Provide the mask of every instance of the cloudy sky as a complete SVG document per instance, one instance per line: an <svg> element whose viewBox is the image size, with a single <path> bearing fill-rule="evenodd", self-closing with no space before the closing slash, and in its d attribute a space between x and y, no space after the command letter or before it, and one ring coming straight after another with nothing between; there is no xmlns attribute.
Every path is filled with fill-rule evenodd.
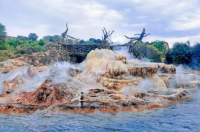
<svg viewBox="0 0 200 132"><path fill-rule="evenodd" d="M86 40L90 38L101 38L102 34L101 30L104 26L108 30L116 30L112 37L112 41L124 43L128 41L122 36L124 35L131 36L142 31L142 28L146 28L146 32L152 34L144 39L144 41L162 40L167 41L171 45L176 41L185 41L189 40L192 42L200 41L200 0L0 0L0 23L6 26L7 32L9 36L14 36L21 35L28 36L29 33L36 33L41 38L46 35L59 35L66 29L64 24L68 23L69 27L69 31L68 34L74 37Z"/></svg>

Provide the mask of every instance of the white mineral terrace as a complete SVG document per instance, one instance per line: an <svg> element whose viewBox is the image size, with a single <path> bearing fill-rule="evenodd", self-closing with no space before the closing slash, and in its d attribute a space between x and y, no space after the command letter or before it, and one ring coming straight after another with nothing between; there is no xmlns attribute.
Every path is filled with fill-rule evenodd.
<svg viewBox="0 0 200 132"><path fill-rule="evenodd" d="M189 75L187 70L178 68L172 65L168 65L161 63L140 62L139 60L127 60L126 55L116 55L113 51L106 49L99 50L97 49L91 51L87 56L84 62L80 64L74 65L67 62L56 62L55 64L46 66L45 65L37 66L32 66L26 63L26 59L22 58L15 59L4 62L0 69L1 72L0 77L0 88L1 92L0 101L0 112L9 114L14 113L18 114L23 113L33 113L37 110L56 110L74 112L94 112L97 110L104 112L109 112L113 113L121 111L140 111L164 107L166 107L176 103L190 99L193 95L193 93L197 91L200 84L200 74L196 71L191 71Z"/></svg>

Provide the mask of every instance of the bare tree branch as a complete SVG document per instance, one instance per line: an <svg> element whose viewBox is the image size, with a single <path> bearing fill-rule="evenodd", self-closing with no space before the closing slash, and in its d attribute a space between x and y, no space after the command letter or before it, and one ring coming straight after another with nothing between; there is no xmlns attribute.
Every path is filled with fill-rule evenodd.
<svg viewBox="0 0 200 132"><path fill-rule="evenodd" d="M110 33L109 31L110 35L108 36L111 36L113 34L114 30Z"/></svg>
<svg viewBox="0 0 200 132"><path fill-rule="evenodd" d="M129 37L125 35L124 34L125 37L132 40L136 40L138 38L136 37Z"/></svg>
<svg viewBox="0 0 200 132"><path fill-rule="evenodd" d="M104 29L107 36L107 32L105 28L105 26Z"/></svg>
<svg viewBox="0 0 200 132"><path fill-rule="evenodd" d="M145 37L147 36L150 35L150 33L144 36Z"/></svg>
<svg viewBox="0 0 200 132"><path fill-rule="evenodd" d="M142 35L140 34L135 34L134 36L138 35Z"/></svg>
<svg viewBox="0 0 200 132"><path fill-rule="evenodd" d="M105 33L103 29L102 28L103 34L104 36L105 34Z"/></svg>
<svg viewBox="0 0 200 132"><path fill-rule="evenodd" d="M109 37L113 34L114 30L112 32L108 31L107 33L107 29L106 31L105 27L101 30L103 31L103 35L102 40L106 41Z"/></svg>
<svg viewBox="0 0 200 132"><path fill-rule="evenodd" d="M134 40L137 40L137 41L142 41L143 38L151 34L147 34L145 33L145 28L143 28L143 30L141 34L135 34L134 36L136 36L136 35L141 35L139 37L128 37L126 35L124 35L126 38L130 39L130 42L134 41ZM146 34L146 35L145 34Z"/></svg>

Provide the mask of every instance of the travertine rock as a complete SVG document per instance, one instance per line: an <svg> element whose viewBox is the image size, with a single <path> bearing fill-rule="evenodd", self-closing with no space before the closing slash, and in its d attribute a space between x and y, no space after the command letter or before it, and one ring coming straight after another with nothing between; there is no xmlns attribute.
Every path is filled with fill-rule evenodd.
<svg viewBox="0 0 200 132"><path fill-rule="evenodd" d="M24 58L17 58L15 59L11 59L4 62L0 62L0 72L5 73L7 73L15 71L17 69L23 69L26 64L24 60Z"/></svg>
<svg viewBox="0 0 200 132"><path fill-rule="evenodd" d="M32 113L38 110L56 110L74 112L95 112L95 110L103 112L108 112L115 113L119 111L140 111L159 108L166 107L175 103L190 99L193 92L195 92L200 85L199 82L199 77L192 78L194 81L189 80L182 83L181 79L175 74L176 68L173 66L155 63L142 63L137 61L133 62L128 61L124 55L115 55L111 50L94 50L89 53L86 59L83 63L85 67L82 72L77 69L65 69L54 67L50 70L48 76L45 74L46 81L40 82L34 90L30 91L21 92L20 89L26 81L28 83L40 72L50 68L50 67L43 65L42 60L33 57L30 61L36 66L29 66L27 75L18 76L12 80L4 82L5 93L0 96L0 113L4 113L8 114L15 113ZM0 65L1 68L6 66L23 67L23 63L15 61L12 64L11 61ZM176 85L173 89L169 87L170 80L174 80ZM40 57L44 57L50 55L49 52L43 54L39 54ZM55 56L59 59L59 54ZM55 60L51 60L53 64Z"/></svg>
<svg viewBox="0 0 200 132"><path fill-rule="evenodd" d="M10 81L4 81L3 85L5 89L5 91L7 94L11 93L16 90L16 89L21 87L21 85L27 80L25 78L18 76L17 77Z"/></svg>
<svg viewBox="0 0 200 132"><path fill-rule="evenodd" d="M60 104L69 104L73 102L71 100L77 96L75 90L70 88L65 84L57 84L52 86L51 84L51 80L46 80L36 91L32 92L24 92L17 95L18 96L10 100L10 102L15 103L19 103L25 105L51 105L59 103Z"/></svg>
<svg viewBox="0 0 200 132"><path fill-rule="evenodd" d="M134 80L141 80L140 77L145 78L152 78L157 72L158 67L155 65L137 66L137 64L130 62L132 63L126 61L126 57L122 55L115 55L111 50L103 49L105 50L100 50L96 49L96 50L90 52L87 57L85 61L82 63L85 63L85 67L84 71L80 74L78 75L78 79L82 81L88 83L86 82L90 79L88 78L93 78L94 81L99 82L105 87L116 90L120 91L124 86L132 85L133 82L135 86L139 85L139 83L135 83L136 81Z"/></svg>

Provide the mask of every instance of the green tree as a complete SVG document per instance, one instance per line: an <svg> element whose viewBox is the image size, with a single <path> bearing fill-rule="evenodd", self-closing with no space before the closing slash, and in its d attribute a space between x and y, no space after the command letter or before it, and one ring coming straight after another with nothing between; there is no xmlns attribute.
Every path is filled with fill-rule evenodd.
<svg viewBox="0 0 200 132"><path fill-rule="evenodd" d="M54 41L52 35L49 40L49 42L53 42Z"/></svg>
<svg viewBox="0 0 200 132"><path fill-rule="evenodd" d="M81 41L78 43L83 44L86 42L84 40L79 40Z"/></svg>
<svg viewBox="0 0 200 132"><path fill-rule="evenodd" d="M89 41L95 42L96 40L97 39L91 38L90 37Z"/></svg>
<svg viewBox="0 0 200 132"><path fill-rule="evenodd" d="M20 40L18 39L9 39L8 42L10 46L14 46L15 47L21 44Z"/></svg>
<svg viewBox="0 0 200 132"><path fill-rule="evenodd" d="M97 39L96 42L97 43L101 43L102 42L101 39Z"/></svg>
<svg viewBox="0 0 200 132"><path fill-rule="evenodd" d="M44 36L43 39L45 41L50 41L51 38L52 40L52 36L48 35L46 36Z"/></svg>
<svg viewBox="0 0 200 132"><path fill-rule="evenodd" d="M155 41L154 43L153 41L153 46L157 48L160 52L166 52L166 50L164 44L166 42L162 41Z"/></svg>
<svg viewBox="0 0 200 132"><path fill-rule="evenodd" d="M191 51L190 45L189 47L186 43L176 42L173 46L173 50L174 54L176 54L183 55L181 54L186 55L192 52Z"/></svg>
<svg viewBox="0 0 200 132"><path fill-rule="evenodd" d="M155 62L160 62L162 61L161 56L162 58L162 53L155 47L151 45L147 45L144 43L140 41L138 41L133 44L135 45L131 45L129 49L130 53L134 55L135 57L140 59L144 58L148 58L150 61Z"/></svg>
<svg viewBox="0 0 200 132"><path fill-rule="evenodd" d="M198 43L194 45L192 49L192 52L194 56L200 57L200 43Z"/></svg>
<svg viewBox="0 0 200 132"><path fill-rule="evenodd" d="M42 39L40 39L38 43L40 46L44 46L45 45L45 41Z"/></svg>
<svg viewBox="0 0 200 132"><path fill-rule="evenodd" d="M53 38L53 42L54 42L61 36L57 35L54 35Z"/></svg>
<svg viewBox="0 0 200 132"><path fill-rule="evenodd" d="M28 40L28 37L19 35L16 37L20 40L21 40L25 41Z"/></svg>
<svg viewBox="0 0 200 132"><path fill-rule="evenodd" d="M99 39L91 38L88 40L94 43L101 43L101 40Z"/></svg>
<svg viewBox="0 0 200 132"><path fill-rule="evenodd" d="M36 41L38 37L35 33L30 33L28 36L29 40Z"/></svg>
<svg viewBox="0 0 200 132"><path fill-rule="evenodd" d="M196 43L192 48L192 61L189 65L192 69L196 70L200 70L200 43Z"/></svg>
<svg viewBox="0 0 200 132"><path fill-rule="evenodd" d="M51 42L55 42L59 37L59 35L53 35L55 36L46 35L48 36L44 36L43 39L43 40Z"/></svg>
<svg viewBox="0 0 200 132"><path fill-rule="evenodd" d="M166 55L166 63L172 63L177 65L181 64L188 65L190 62L191 64L192 58L192 50L190 46L188 44L184 43L176 42L173 46L173 48L169 50L167 54Z"/></svg>
<svg viewBox="0 0 200 132"><path fill-rule="evenodd" d="M0 50L7 50L9 46L8 43L5 42L0 45Z"/></svg>
<svg viewBox="0 0 200 132"><path fill-rule="evenodd" d="M6 27L0 23L0 44L4 42L5 42L6 35L7 35L6 31Z"/></svg>

